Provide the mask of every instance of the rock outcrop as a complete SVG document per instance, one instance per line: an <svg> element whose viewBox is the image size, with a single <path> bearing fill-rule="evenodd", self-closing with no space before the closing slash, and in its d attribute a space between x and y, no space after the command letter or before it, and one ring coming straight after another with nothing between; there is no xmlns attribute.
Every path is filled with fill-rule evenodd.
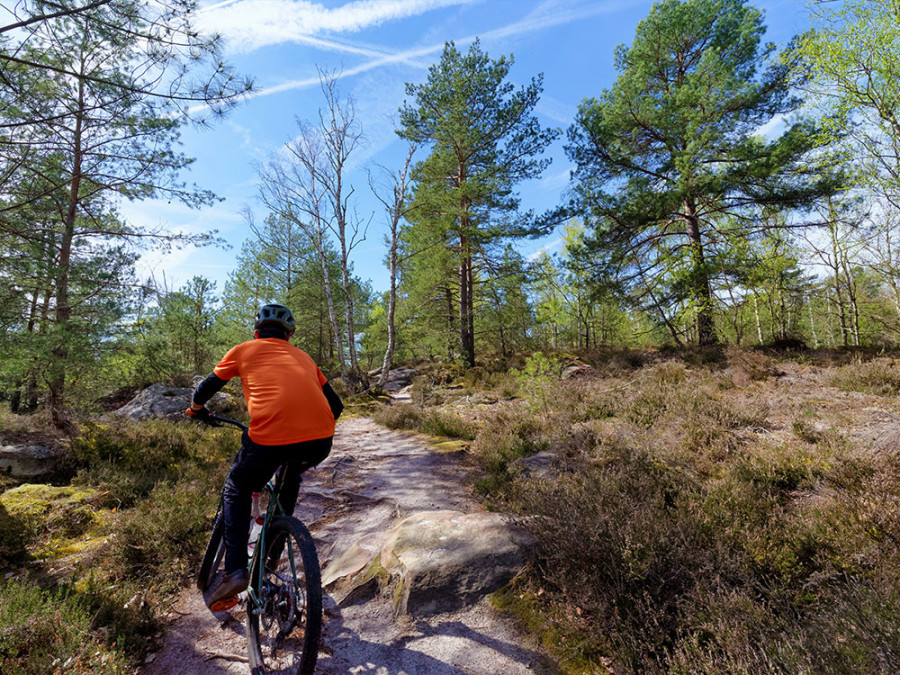
<svg viewBox="0 0 900 675"><path fill-rule="evenodd" d="M384 388L387 393L393 393L398 392L411 384L412 380L419 372L412 368L397 368L389 371L387 380ZM369 379L375 380L381 375L381 368L367 372Z"/></svg>
<svg viewBox="0 0 900 675"><path fill-rule="evenodd" d="M0 472L4 472L18 478L33 478L47 475L53 472L64 450L50 448L40 445L0 445Z"/></svg>
<svg viewBox="0 0 900 675"><path fill-rule="evenodd" d="M560 459L556 454L550 451L543 451L532 456L516 459L512 464L513 471L520 472L528 477L540 480L550 479L560 473Z"/></svg>
<svg viewBox="0 0 900 675"><path fill-rule="evenodd" d="M148 386L136 395L130 402L113 412L113 414L137 420L165 418L166 419L182 419L193 392L193 388L171 386L159 383ZM229 400L228 396L222 393L216 393L211 402L212 406L227 404Z"/></svg>
<svg viewBox="0 0 900 675"><path fill-rule="evenodd" d="M389 590L397 613L420 616L458 610L501 588L520 572L528 560L534 540L507 516L494 513L463 514L457 511L442 510L416 513L405 518L388 531L381 542L365 541L351 547L324 572L323 584L335 593L345 605L365 600L378 590Z"/></svg>

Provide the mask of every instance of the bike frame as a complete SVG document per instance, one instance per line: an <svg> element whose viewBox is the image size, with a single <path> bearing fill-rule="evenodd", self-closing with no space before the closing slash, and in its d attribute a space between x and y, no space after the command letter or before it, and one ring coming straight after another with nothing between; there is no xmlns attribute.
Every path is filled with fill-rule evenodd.
<svg viewBox="0 0 900 675"><path fill-rule="evenodd" d="M253 554L248 562L248 570L252 571L262 552L266 551L266 539L270 522L276 517L287 515L281 506L278 497L281 485L281 475L277 485L270 479L264 488L269 497L266 513L264 520ZM252 603L254 612L258 613L262 611L262 600L254 589L254 585L250 584L247 590L248 597ZM291 572L296 592L296 569L294 565L293 546L289 536L286 543L291 562ZM256 588L261 589L263 582L264 567L261 560L257 567L257 581Z"/></svg>
<svg viewBox="0 0 900 675"><path fill-rule="evenodd" d="M268 503L264 520L254 551L248 562L248 570L252 571L261 551L266 551L266 540L270 522L278 516L287 516L278 499L283 480L283 476L279 470L277 474L277 481L269 480L265 485L264 489L268 495ZM210 413L208 424L215 426L229 425L246 432L249 427L235 420ZM263 612L263 603L252 582L247 590L247 595L252 605L252 611L257 614ZM296 576L296 568L294 564L293 544L289 536L286 543L291 563L291 573L295 592L297 591ZM262 589L264 569L262 562L257 567L258 576L256 588Z"/></svg>

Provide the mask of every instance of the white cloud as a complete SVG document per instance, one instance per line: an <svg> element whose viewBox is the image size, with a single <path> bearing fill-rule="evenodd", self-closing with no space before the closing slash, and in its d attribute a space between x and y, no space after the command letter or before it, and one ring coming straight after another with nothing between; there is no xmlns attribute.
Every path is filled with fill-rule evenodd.
<svg viewBox="0 0 900 675"><path fill-rule="evenodd" d="M163 231L171 235L195 235L215 230L222 234L238 231L244 226L245 220L239 210L219 204L199 209L193 209L181 203L157 199L151 199L137 203L125 202L119 208L127 222L151 231ZM159 283L164 283L171 288L177 288L195 275L199 274L216 281L221 289L229 271L234 267L235 249L227 250L213 246L199 248L191 245L176 247L150 247L141 254L136 266L136 271L139 279L153 278Z"/></svg>
<svg viewBox="0 0 900 675"><path fill-rule="evenodd" d="M755 131L755 135L760 136L768 140L773 140L781 135L785 130L787 126L787 120L786 115L781 114L777 114L765 124L760 127Z"/></svg>
<svg viewBox="0 0 900 675"><path fill-rule="evenodd" d="M627 8L630 3L626 0L611 0L607 2L591 3L579 7L560 10L555 2L547 3L521 20L493 30L452 40L459 47L470 44L479 38L486 40L509 38L584 19L593 16L612 13ZM366 72L383 66L402 63L422 66L417 59L443 51L445 42L396 52L380 51L372 60L341 72L338 77L346 77ZM319 84L319 77L315 77L283 83L251 93L249 99L291 90L307 88Z"/></svg>
<svg viewBox="0 0 900 675"><path fill-rule="evenodd" d="M561 124L568 125L573 122L577 113L577 106L565 103L546 95L542 96L536 107L536 111L553 121Z"/></svg>
<svg viewBox="0 0 900 675"><path fill-rule="evenodd" d="M536 251L526 256L526 260L529 262L534 262L539 259L542 255L550 253L560 249L563 243L563 238L559 237L548 242L542 246Z"/></svg>
<svg viewBox="0 0 900 675"><path fill-rule="evenodd" d="M230 51L250 52L265 46L291 42L304 42L327 48L372 55L371 50L335 41L317 40L312 37L320 33L335 33L356 32L391 21L413 17L436 9L469 3L476 0L356 0L331 9L322 4L305 0L228 0L202 9L198 16L198 25L202 30L222 34Z"/></svg>
<svg viewBox="0 0 900 675"><path fill-rule="evenodd" d="M546 191L557 192L569 185L572 170L575 168L573 164L541 178L539 182L539 189Z"/></svg>

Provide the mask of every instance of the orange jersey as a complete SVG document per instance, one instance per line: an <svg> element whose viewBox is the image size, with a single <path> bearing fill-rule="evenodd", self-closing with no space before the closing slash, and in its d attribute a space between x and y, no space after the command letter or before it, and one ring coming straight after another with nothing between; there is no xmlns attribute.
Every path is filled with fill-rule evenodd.
<svg viewBox="0 0 900 675"><path fill-rule="evenodd" d="M245 398L251 418L249 433L251 440L262 445L285 445L334 436L335 424L334 417L322 389L327 379L309 355L284 340L276 338L266 338L244 342L231 349L213 371L216 376L223 380L240 377Z"/></svg>

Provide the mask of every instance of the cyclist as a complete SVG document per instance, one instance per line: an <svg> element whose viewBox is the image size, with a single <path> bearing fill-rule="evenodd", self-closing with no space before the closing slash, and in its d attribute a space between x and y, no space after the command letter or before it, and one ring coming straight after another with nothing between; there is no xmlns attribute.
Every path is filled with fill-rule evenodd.
<svg viewBox="0 0 900 675"><path fill-rule="evenodd" d="M330 454L336 421L344 406L311 356L288 343L295 330L295 320L289 309L280 304L267 304L260 308L255 319L254 340L237 345L228 352L210 375L196 387L186 415L203 420L211 415L205 405L232 377L239 376L251 421L242 438L242 446L227 478L224 490L224 575L219 584L209 591L206 601L210 607L245 590L249 582L247 549L249 534L251 497L253 492L259 492L280 466L285 473L285 480L280 495L281 508L289 515L293 513L303 472L324 460Z"/></svg>

